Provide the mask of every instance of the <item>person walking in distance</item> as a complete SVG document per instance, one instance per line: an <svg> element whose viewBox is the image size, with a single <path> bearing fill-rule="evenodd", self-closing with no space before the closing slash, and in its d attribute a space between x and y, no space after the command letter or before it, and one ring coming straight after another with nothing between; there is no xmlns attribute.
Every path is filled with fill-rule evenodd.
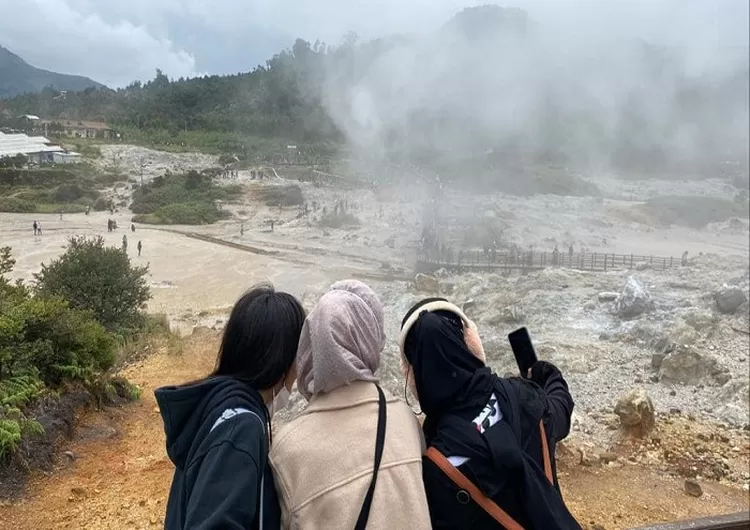
<svg viewBox="0 0 750 530"><path fill-rule="evenodd" d="M127 252L127 248L128 244L126 235L123 235L122 242L122 248L123 252Z"/></svg>
<svg viewBox="0 0 750 530"><path fill-rule="evenodd" d="M139 258L141 256L142 248L142 243L139 239L137 246L137 250Z"/></svg>
<svg viewBox="0 0 750 530"><path fill-rule="evenodd" d="M33 235L35 235L36 236L38 232L38 225L37 221L34 221L32 226L33 228Z"/></svg>
<svg viewBox="0 0 750 530"><path fill-rule="evenodd" d="M42 226L40 222L37 222L37 235L42 235Z"/></svg>

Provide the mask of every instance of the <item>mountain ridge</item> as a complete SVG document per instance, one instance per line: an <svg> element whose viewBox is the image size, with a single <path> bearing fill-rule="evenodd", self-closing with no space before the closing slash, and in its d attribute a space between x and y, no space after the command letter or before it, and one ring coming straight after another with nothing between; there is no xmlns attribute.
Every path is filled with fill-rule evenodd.
<svg viewBox="0 0 750 530"><path fill-rule="evenodd" d="M0 45L0 99L12 97L20 94L41 92L45 87L52 87L57 90L81 91L89 87L100 88L105 86L84 76L63 74L34 67L28 63L21 57Z"/></svg>

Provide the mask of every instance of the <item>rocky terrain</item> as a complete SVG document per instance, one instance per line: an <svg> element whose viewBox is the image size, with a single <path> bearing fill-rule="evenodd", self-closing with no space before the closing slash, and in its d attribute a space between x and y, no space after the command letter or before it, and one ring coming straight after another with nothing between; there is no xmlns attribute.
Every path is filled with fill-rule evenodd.
<svg viewBox="0 0 750 530"><path fill-rule="evenodd" d="M166 314L179 333L218 333L236 297L250 285L267 279L298 296L309 309L333 280L355 277L370 283L385 303L388 340L379 374L385 387L400 396L404 391L396 340L403 313L420 298L440 294L463 306L478 325L490 365L498 374L515 374L517 369L506 337L515 328L527 326L540 356L561 367L576 401L571 437L558 449L578 511L609 530L652 520L712 512L693 508L690 499L716 503L730 495L714 489L722 484L747 489L749 483L750 443L748 434L750 351L748 241L748 219L729 217L703 227L653 224L636 209L645 199L666 194L732 199L737 190L724 181L601 181L604 198L552 196L512 197L499 194L474 195L470 190L445 189L436 209L425 186L411 181L350 189L331 184L319 186L289 178L295 173L278 167L270 179L254 182L249 171L240 171L236 180L219 181L246 186L244 198L222 206L233 216L212 226L139 226L130 237L144 242L144 256L131 258L150 265L153 298L148 309ZM487 238L544 251L572 246L578 251L674 257L673 267L662 272L642 262L633 268L594 272L557 267L528 272L455 274L440 270L426 281L415 282L413 269L424 219L438 209L441 238L451 247L480 249ZM90 215L38 216L45 227L45 237L30 237L31 215L7 214L0 221L3 243L11 245L18 262L13 277L27 280L42 262L58 254L70 234L99 234L116 246L123 234L105 232L108 214L94 212ZM216 159L204 155L162 153L120 144L103 148L102 165L118 159L122 171L137 181L144 159L144 179L169 171L214 167ZM630 509L645 515L630 519L627 509L617 518L605 508L617 498L587 500L606 480L623 480L636 490L640 481L656 488L659 476L669 476L670 505ZM128 466L152 462L160 478L168 475L169 464L153 439L146 449L127 448L138 453ZM85 522L84 506L105 506L96 492L81 495L64 492L81 511L68 520ZM123 228L131 224L127 204L132 183L114 191L123 205L113 216ZM158 525L160 507L133 497L120 511L148 512ZM279 206L267 197L284 196L297 185L304 204ZM153 387L172 361L166 357L154 371L138 375ZM279 414L275 421L284 422L304 407L304 400L295 391L290 409ZM138 420L138 441L151 440L151 426ZM211 363L200 361L184 377L195 378ZM330 217L344 203L346 218ZM684 251L689 252L686 265L680 263ZM731 503L715 511L730 511Z"/></svg>

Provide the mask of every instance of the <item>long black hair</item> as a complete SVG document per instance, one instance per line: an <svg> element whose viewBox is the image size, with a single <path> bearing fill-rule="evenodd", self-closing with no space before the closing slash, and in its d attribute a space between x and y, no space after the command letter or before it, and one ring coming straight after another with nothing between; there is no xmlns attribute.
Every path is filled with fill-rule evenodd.
<svg viewBox="0 0 750 530"><path fill-rule="evenodd" d="M305 317L304 309L295 297L285 292L277 292L271 284L264 284L253 287L235 303L225 328L213 376L230 376L244 381L257 390L264 390L272 387L290 370L296 358L298 343Z"/></svg>

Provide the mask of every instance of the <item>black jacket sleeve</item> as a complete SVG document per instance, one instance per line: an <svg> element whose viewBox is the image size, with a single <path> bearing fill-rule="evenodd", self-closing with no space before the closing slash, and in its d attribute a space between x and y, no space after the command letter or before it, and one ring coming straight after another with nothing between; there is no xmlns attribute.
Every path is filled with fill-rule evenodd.
<svg viewBox="0 0 750 530"><path fill-rule="evenodd" d="M264 433L258 420L248 414L231 419L216 428L217 432L210 434L210 445L201 458L197 458L192 466L196 466L194 484L188 499L184 526L184 530L243 530L252 527L258 508L262 471L265 459L261 452L265 450Z"/></svg>
<svg viewBox="0 0 750 530"><path fill-rule="evenodd" d="M549 407L551 427L550 437L557 442L567 437L569 433L574 403L567 384L559 369L549 362L543 361L537 361L531 368L531 379L543 389L547 396Z"/></svg>

